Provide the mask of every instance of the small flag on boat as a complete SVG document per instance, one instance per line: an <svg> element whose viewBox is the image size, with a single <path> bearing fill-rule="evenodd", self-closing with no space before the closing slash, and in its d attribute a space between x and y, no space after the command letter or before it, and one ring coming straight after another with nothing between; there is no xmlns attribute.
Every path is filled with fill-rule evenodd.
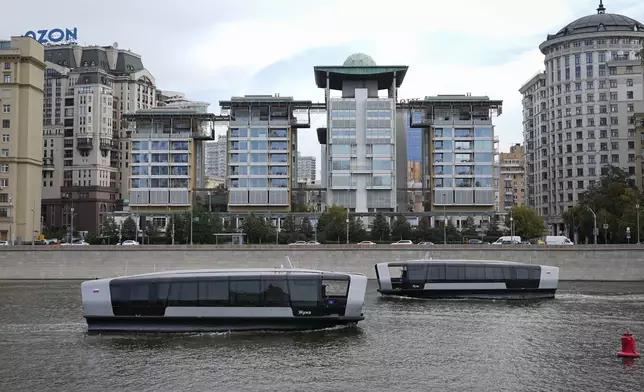
<svg viewBox="0 0 644 392"><path fill-rule="evenodd" d="M91 291L95 294L99 293L99 289L94 289Z"/></svg>

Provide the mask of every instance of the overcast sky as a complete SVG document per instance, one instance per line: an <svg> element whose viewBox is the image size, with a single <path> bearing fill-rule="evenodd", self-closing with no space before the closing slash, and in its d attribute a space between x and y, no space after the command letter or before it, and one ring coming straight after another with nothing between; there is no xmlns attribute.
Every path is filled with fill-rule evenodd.
<svg viewBox="0 0 644 392"><path fill-rule="evenodd" d="M378 65L409 65L409 70L399 93L400 98L417 98L437 94L470 93L504 101L503 113L496 121L502 151L522 139L520 86L543 68L543 57L537 47L546 37L579 17L595 13L599 0L394 0L327 0L323 1L289 0L154 0L113 0L94 7L91 0L73 4L57 4L42 0L14 1L3 10L0 38L23 34L29 30L78 27L79 43L86 45L109 45L115 42L141 55L145 66L155 77L158 88L185 92L190 99L209 101L213 112L219 113L218 100L246 94L274 94L323 102L323 91L316 88L313 76L313 65L339 65L353 52L362 52L371 55ZM604 0L607 12L622 14L644 22L644 0ZM324 114L315 114L311 130L300 131L299 148L303 155L321 156L314 128L326 125Z"/></svg>

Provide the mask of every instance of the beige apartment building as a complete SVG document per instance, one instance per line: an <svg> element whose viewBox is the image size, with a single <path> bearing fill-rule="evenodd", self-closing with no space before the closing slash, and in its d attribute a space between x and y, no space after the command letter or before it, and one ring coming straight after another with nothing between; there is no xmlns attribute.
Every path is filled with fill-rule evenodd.
<svg viewBox="0 0 644 392"><path fill-rule="evenodd" d="M49 46L45 48L44 58L46 66L44 86L42 134L42 192L43 226L53 228L98 233L105 217L110 213L122 209L124 200L128 199L129 183L130 128L122 121L123 114L156 107L157 91L154 78L144 66L140 55L119 47L116 43L108 46L85 46L74 44Z"/></svg>
<svg viewBox="0 0 644 392"><path fill-rule="evenodd" d="M10 41L0 40L0 170L0 240L18 243L31 240L40 233L41 178L42 154L41 150L42 140L41 126L42 122L43 87L44 73L44 47L30 37L12 37Z"/></svg>
<svg viewBox="0 0 644 392"><path fill-rule="evenodd" d="M525 186L524 182L525 178L524 163L524 147L520 144L516 144L510 147L510 152L499 154L500 178L499 177L500 210L510 210L512 207L525 204Z"/></svg>

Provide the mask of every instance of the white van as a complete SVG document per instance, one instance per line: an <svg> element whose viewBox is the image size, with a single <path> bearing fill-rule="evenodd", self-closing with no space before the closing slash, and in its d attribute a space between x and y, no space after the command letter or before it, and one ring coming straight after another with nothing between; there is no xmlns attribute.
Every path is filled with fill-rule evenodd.
<svg viewBox="0 0 644 392"><path fill-rule="evenodd" d="M496 241L492 243L492 245L511 244L519 244L523 241L522 240L520 236L502 236Z"/></svg>
<svg viewBox="0 0 644 392"><path fill-rule="evenodd" d="M574 245L574 244L570 239L565 236L547 236L546 235L545 240L546 245Z"/></svg>

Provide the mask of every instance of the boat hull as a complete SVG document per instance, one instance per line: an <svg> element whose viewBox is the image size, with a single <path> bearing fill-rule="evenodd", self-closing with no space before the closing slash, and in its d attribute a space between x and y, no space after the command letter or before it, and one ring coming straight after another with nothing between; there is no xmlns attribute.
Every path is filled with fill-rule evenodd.
<svg viewBox="0 0 644 392"><path fill-rule="evenodd" d="M240 331L294 331L317 330L338 326L355 325L365 317L295 317L263 318L245 317L241 318L203 317L165 317L86 317L88 332L93 333L111 332L115 333L128 332L150 332L157 333L168 332L172 333L191 332L217 332Z"/></svg>
<svg viewBox="0 0 644 392"><path fill-rule="evenodd" d="M522 289L495 289L463 290L438 290L434 289L430 290L420 289L400 289L398 290L378 290L382 295L417 298L436 299L486 299L509 300L551 299L555 298L556 289L534 289L530 290Z"/></svg>

